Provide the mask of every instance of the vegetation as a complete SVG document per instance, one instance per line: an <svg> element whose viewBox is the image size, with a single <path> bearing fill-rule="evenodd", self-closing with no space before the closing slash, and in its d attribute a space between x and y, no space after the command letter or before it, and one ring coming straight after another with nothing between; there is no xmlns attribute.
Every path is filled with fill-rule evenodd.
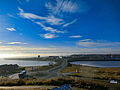
<svg viewBox="0 0 120 90"><path fill-rule="evenodd" d="M57 78L55 79L44 80L40 79L20 79L12 80L4 81L0 82L0 86L13 86L28 85L46 85L47 87L47 85L51 86L49 85L54 86L60 86L66 84L67 84L73 87L83 88L87 89L98 90L102 90L100 89L106 90L112 87L115 87L110 85L110 84L103 82L99 82L88 80L81 80L83 79L79 80L81 79L77 80L71 79L72 78L66 79L61 78ZM119 86L115 86L118 88L120 88Z"/></svg>
<svg viewBox="0 0 120 90"><path fill-rule="evenodd" d="M61 77L56 78L52 79L44 80L46 79L35 78L19 79L14 79L14 80L6 78L4 79L0 79L0 86L14 86L31 85L37 85L54 86L60 86L64 84L67 84L73 87L76 87L80 89L81 88L87 90L111 90L109 89L114 90L116 87L116 89L120 88L120 70L119 66L117 69L117 67L113 68L102 68L86 66L76 65L72 65L68 63L68 66L63 69L60 71L61 75ZM55 66L59 66L62 61L63 60L58 60L56 64L55 65L47 66L36 66L34 67L34 71L40 71L49 69L54 67ZM117 80L118 82L118 84L110 84L110 80ZM32 67L25 67L24 69L28 72L32 70ZM68 75L62 76L63 75L66 73L68 73ZM18 68L18 71L21 70L19 66Z"/></svg>
<svg viewBox="0 0 120 90"><path fill-rule="evenodd" d="M95 79L106 80L110 81L108 80L116 80L120 81L120 68L119 67L107 68L100 68L96 67L84 66L76 65L73 65L69 66L65 68L61 71L61 73L72 72L76 72L74 73L70 76L83 77Z"/></svg>
<svg viewBox="0 0 120 90"><path fill-rule="evenodd" d="M21 72L24 68L25 67L19 67L19 66L15 64L16 65L0 65L0 76L8 76L8 75Z"/></svg>

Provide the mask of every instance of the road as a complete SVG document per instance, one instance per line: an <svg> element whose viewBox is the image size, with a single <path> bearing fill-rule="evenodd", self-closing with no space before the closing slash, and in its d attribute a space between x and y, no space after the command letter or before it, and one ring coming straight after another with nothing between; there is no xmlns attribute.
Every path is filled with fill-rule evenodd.
<svg viewBox="0 0 120 90"><path fill-rule="evenodd" d="M67 66L67 60L62 60L62 62L57 66L53 66L55 67L42 71L35 71L27 72L26 75L33 77L41 78L45 79L58 77L62 76L59 72L59 71Z"/></svg>
<svg viewBox="0 0 120 90"><path fill-rule="evenodd" d="M46 70L40 71L31 71L26 73L26 74L28 77L29 79L29 77L38 78L47 79L51 78L60 77L66 76L71 74L75 72L69 73L62 73L61 75L60 70L61 70L67 66L67 64L68 64L66 59L65 59L63 60L62 60L58 66L54 66L54 67ZM14 79L19 79L18 74L19 73L11 75L10 74L9 78Z"/></svg>
<svg viewBox="0 0 120 90"><path fill-rule="evenodd" d="M63 60L62 60L58 66L54 66L54 67L46 70L40 71L34 71L28 72L25 74L29 77L27 78L31 77L38 78L47 79L51 78L60 77L67 75L69 75L64 73L64 74L59 73L60 71L61 70L67 66L67 60L65 59ZM14 79L19 79L18 74L19 73L11 75L10 74L9 78Z"/></svg>

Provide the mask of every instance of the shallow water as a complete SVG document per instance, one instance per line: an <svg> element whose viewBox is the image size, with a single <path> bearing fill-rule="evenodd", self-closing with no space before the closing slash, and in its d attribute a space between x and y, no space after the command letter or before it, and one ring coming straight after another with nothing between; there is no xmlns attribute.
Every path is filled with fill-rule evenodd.
<svg viewBox="0 0 120 90"><path fill-rule="evenodd" d="M73 62L69 62L72 64L79 65L89 66L98 67L120 67L120 61L77 61Z"/></svg>
<svg viewBox="0 0 120 90"><path fill-rule="evenodd" d="M8 60L0 59L0 65L9 64L16 64L20 66L45 66L49 65L49 62L51 61L38 61L28 60L30 61L24 60ZM53 62L54 64L56 63L54 62Z"/></svg>

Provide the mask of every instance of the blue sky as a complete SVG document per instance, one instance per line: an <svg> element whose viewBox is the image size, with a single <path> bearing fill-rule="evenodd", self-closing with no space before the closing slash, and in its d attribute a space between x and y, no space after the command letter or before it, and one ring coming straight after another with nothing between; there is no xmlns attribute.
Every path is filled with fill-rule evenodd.
<svg viewBox="0 0 120 90"><path fill-rule="evenodd" d="M2 57L3 53L5 55L34 55L40 54L43 55L65 55L79 53L120 53L120 11L120 5L119 7L120 1L118 0L0 0L0 53Z"/></svg>

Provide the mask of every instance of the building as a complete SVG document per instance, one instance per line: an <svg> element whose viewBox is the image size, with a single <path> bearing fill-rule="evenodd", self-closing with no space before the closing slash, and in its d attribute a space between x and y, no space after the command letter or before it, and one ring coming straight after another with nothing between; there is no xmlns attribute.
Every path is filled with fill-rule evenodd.
<svg viewBox="0 0 120 90"><path fill-rule="evenodd" d="M55 59L59 59L59 56L49 56L49 58Z"/></svg>
<svg viewBox="0 0 120 90"><path fill-rule="evenodd" d="M38 55L38 58L40 58L40 55Z"/></svg>
<svg viewBox="0 0 120 90"><path fill-rule="evenodd" d="M110 80L110 83L113 84L117 84L119 82L116 80Z"/></svg>

